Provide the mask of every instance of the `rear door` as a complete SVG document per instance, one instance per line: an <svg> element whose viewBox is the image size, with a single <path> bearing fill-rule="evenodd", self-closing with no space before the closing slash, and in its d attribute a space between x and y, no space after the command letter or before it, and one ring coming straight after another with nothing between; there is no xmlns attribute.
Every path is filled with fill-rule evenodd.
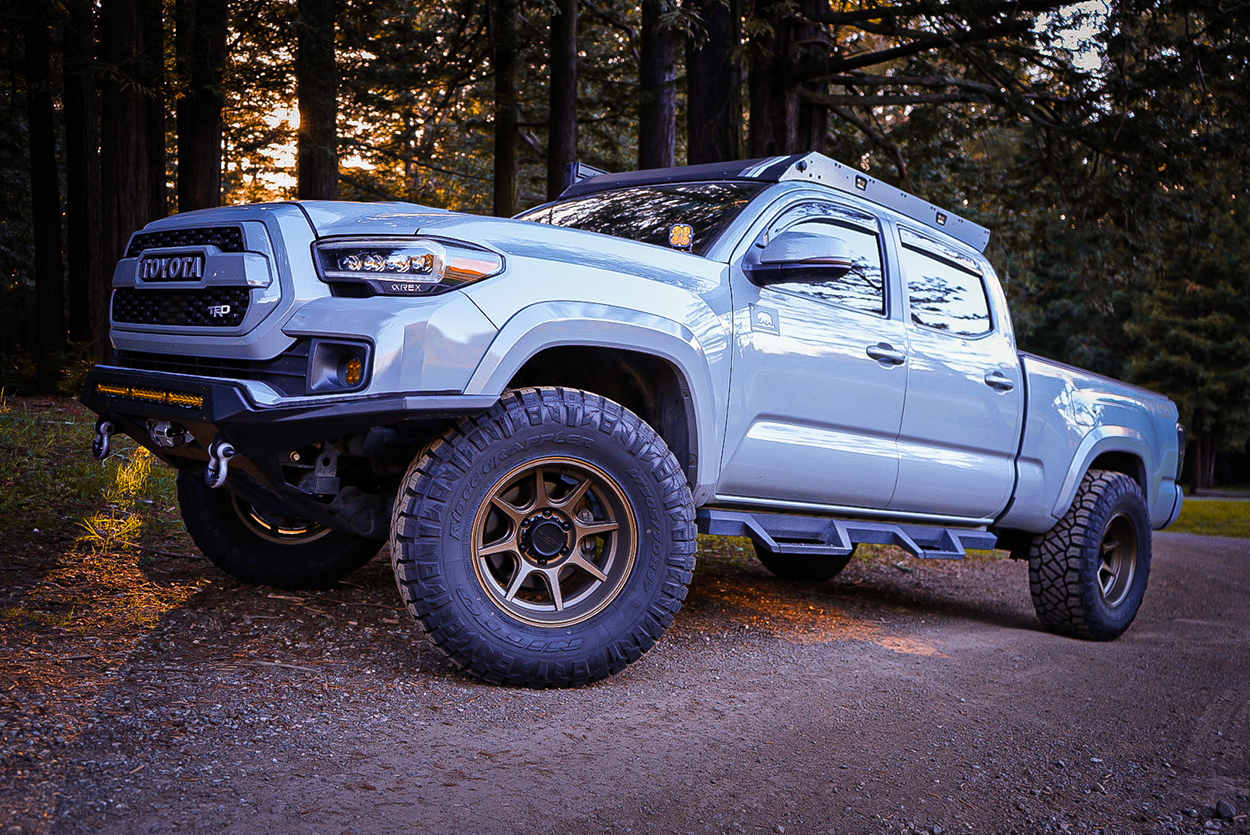
<svg viewBox="0 0 1250 835"><path fill-rule="evenodd" d="M899 257L908 308L907 340L908 344L907 395L898 442L900 457L898 483L889 507L899 511L988 518L1003 510L1014 487L1015 463L1023 420L1024 387L1019 359L999 287L984 259L906 227L899 226Z"/></svg>

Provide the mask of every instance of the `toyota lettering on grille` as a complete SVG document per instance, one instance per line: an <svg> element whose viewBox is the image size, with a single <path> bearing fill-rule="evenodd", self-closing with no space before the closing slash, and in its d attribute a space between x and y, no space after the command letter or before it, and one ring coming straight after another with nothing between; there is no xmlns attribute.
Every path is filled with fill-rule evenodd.
<svg viewBox="0 0 1250 835"><path fill-rule="evenodd" d="M143 257L139 265L139 279L146 281L197 281L204 277L204 256L199 254L190 255L158 256Z"/></svg>

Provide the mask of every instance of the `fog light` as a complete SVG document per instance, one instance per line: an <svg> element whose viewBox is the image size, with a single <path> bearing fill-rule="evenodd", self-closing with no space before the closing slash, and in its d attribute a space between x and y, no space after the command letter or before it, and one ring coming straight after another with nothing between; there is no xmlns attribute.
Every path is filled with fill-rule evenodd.
<svg viewBox="0 0 1250 835"><path fill-rule="evenodd" d="M318 339L313 342L309 359L308 380L308 392L315 393L348 392L363 388L368 383L370 347L366 344L341 342Z"/></svg>
<svg viewBox="0 0 1250 835"><path fill-rule="evenodd" d="M343 361L340 374L343 383L350 388L357 386L363 381L364 371L363 363L359 357L351 356Z"/></svg>

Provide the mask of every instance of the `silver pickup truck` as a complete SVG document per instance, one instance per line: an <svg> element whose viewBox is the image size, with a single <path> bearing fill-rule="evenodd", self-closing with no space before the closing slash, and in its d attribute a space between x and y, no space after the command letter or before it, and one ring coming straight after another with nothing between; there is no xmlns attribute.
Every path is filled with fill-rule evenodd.
<svg viewBox="0 0 1250 835"><path fill-rule="evenodd" d="M1003 548L1028 564L1033 603L1045 628L1092 640L1114 639L1129 626L1142 602L1150 566L1151 532L1176 520L1183 500L1177 481L1185 441L1174 404L1157 394L1018 352L1004 294L983 252L990 233L978 225L818 154L612 175L575 166L563 197L512 219L483 218L407 204L279 203L190 212L155 222L133 236L116 270L111 315L115 362L92 370L82 400L99 415L95 454L107 455L111 433L126 433L178 470L178 496L187 529L207 558L240 581L307 589L332 584L371 558L387 538L400 595L430 637L458 666L486 680L537 687L580 684L615 673L650 649L679 611L693 570L698 532L750 537L763 564L781 578L821 581L843 569L858 543L892 543L920 557L961 558L967 549Z"/></svg>

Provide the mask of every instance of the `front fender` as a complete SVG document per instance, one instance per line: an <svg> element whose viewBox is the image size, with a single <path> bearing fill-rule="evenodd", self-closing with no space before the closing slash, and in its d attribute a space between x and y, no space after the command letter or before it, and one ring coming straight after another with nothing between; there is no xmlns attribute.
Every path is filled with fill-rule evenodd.
<svg viewBox="0 0 1250 835"><path fill-rule="evenodd" d="M547 348L577 346L612 348L647 354L663 359L674 367L694 406L693 449L699 450L696 464L695 505L699 505L714 490L722 432L715 392L728 386L726 371L721 380L714 379L714 368L719 365L699 337L686 325L649 313L600 303L571 301L553 301L530 305L517 312L503 325L470 379L464 394L498 396L527 361Z"/></svg>

